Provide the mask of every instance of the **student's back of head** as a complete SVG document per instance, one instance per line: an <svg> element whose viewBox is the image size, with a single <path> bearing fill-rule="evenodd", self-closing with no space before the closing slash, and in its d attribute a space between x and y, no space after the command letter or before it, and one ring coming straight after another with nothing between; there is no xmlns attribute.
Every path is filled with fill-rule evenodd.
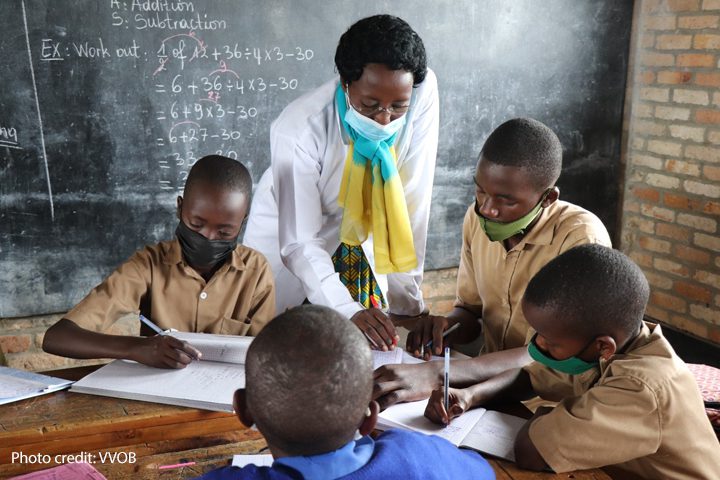
<svg viewBox="0 0 720 480"><path fill-rule="evenodd" d="M270 322L251 344L246 361L246 405L259 429L267 439L269 445L291 455L311 455L335 450L350 441L365 417L372 391L372 358L367 342L357 327L335 311L327 307L306 305L290 309Z"/></svg>
<svg viewBox="0 0 720 480"><path fill-rule="evenodd" d="M366 339L355 325L339 313L327 307L314 305L303 305L286 311L273 319L253 341L248 351L245 367L246 387L235 392L235 408L242 423L248 426L255 424L266 440L275 462L269 467L246 466L240 470L225 466L207 473L198 480L214 480L262 478L290 479L301 478L353 479L382 478L445 478L485 480L495 479L491 466L476 452L460 450L443 438L400 430L390 430L373 439L368 436L377 421L379 405L371 399L373 383L371 354ZM445 460L441 468L437 468L437 458ZM354 438L357 431L362 438Z"/></svg>
<svg viewBox="0 0 720 480"><path fill-rule="evenodd" d="M555 312L557 321L570 331L585 337L617 333L627 336L637 332L640 327L649 296L649 285L640 268L622 252L597 244L586 244L571 249L552 260L539 271L529 283L524 296L524 301L547 310Z"/></svg>

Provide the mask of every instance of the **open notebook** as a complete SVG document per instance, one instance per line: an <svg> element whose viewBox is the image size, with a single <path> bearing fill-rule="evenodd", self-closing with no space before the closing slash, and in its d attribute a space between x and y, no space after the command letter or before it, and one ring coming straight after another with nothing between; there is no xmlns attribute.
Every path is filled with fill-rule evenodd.
<svg viewBox="0 0 720 480"><path fill-rule="evenodd" d="M16 369L8 367L0 366L0 405L61 390L70 386L73 382L71 381L31 372Z"/></svg>
<svg viewBox="0 0 720 480"><path fill-rule="evenodd" d="M393 350L385 351L372 350L373 360L373 369L377 369L381 366L391 364L413 364L424 363L425 360L414 357L401 348L398 347ZM441 361L445 359L441 356L432 356L431 361Z"/></svg>
<svg viewBox="0 0 720 480"><path fill-rule="evenodd" d="M397 404L380 413L376 429L383 430L397 428L416 431L431 435L436 435L444 438L459 447L467 448L507 460L514 461L514 441L519 431L527 420L522 418L480 408L473 409L452 420L450 424L445 427L433 423L424 416L427 400Z"/></svg>
<svg viewBox="0 0 720 480"><path fill-rule="evenodd" d="M233 412L232 403L234 390L245 386L244 363L252 337L217 335L198 333L172 332L171 335L188 342L202 353L202 360L192 362L183 369L176 370L155 368L127 360L116 360L83 378L72 386L71 391L83 393L191 407L209 410Z"/></svg>

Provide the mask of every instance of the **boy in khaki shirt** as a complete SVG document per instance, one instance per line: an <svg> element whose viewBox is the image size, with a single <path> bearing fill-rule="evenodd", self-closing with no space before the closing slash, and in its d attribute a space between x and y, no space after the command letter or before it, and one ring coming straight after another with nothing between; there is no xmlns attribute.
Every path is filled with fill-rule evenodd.
<svg viewBox="0 0 720 480"><path fill-rule="evenodd" d="M198 356L198 352L188 344L169 336L133 337L104 334L112 324L125 314L138 313L149 318L162 329L238 335L256 335L274 315L274 286L269 265L263 256L250 248L237 244L238 236L248 211L252 188L250 174L242 164L229 158L214 155L201 158L192 168L187 179L183 197L177 198L177 213L179 220L175 240L148 246L137 252L92 291L60 321L47 330L42 347L47 352L74 358L125 358L156 367L182 368ZM143 325L141 332L152 333Z"/></svg>
<svg viewBox="0 0 720 480"><path fill-rule="evenodd" d="M475 184L475 201L467 209L463 226L463 242L457 281L457 296L454 309L447 317L429 315L419 320L414 331L408 335L407 350L420 356L420 346L432 340L434 354L440 354L443 346L470 342L480 335L484 336L483 354L492 353L468 360L453 361L453 384L462 385L476 383L511 368L518 368L530 361L524 348L531 335L520 306L523 293L532 276L551 260L574 246L589 243L612 245L606 228L594 214L578 206L559 200L559 190L556 185L562 166L562 146L554 131L534 119L518 118L507 121L494 130L484 144L473 179ZM387 365L375 371L375 398L383 408L399 401L409 401L427 398L432 390L442 384L442 364L432 362L418 365ZM443 331L460 322L460 328L443 340ZM424 351L426 358L432 352Z"/></svg>
<svg viewBox="0 0 720 480"><path fill-rule="evenodd" d="M720 479L720 447L704 411L703 402L693 376L665 339L659 326L642 322L650 287L639 267L620 252L598 245L582 245L568 251L549 263L531 280L523 297L522 307L528 322L537 331L527 349L535 362L523 369L510 370L487 381L467 388L450 390L449 414L444 410L442 389L434 391L426 409L426 416L437 423L448 423L467 409L493 401L526 398L535 393L543 399L560 402L555 408L540 408L519 433L515 443L515 453L519 467L535 470L551 469L557 472L611 466L625 478L689 480Z"/></svg>

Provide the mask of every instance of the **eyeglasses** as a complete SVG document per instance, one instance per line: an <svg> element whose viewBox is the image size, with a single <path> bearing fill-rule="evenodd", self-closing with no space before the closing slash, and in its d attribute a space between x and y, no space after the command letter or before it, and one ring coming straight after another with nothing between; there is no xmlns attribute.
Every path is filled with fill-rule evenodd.
<svg viewBox="0 0 720 480"><path fill-rule="evenodd" d="M348 104L359 113L367 117L371 118L383 112L386 112L393 116L399 117L405 114L409 111L410 105L395 106L383 107L379 105L369 107L369 106L360 105L359 107L352 103L349 96L349 85L346 85L345 93Z"/></svg>

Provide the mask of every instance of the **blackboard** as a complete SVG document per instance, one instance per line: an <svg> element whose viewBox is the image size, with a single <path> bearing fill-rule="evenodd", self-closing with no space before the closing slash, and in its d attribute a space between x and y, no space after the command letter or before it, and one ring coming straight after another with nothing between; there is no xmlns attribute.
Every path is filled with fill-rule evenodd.
<svg viewBox="0 0 720 480"><path fill-rule="evenodd" d="M562 196L597 213L614 234L618 202L621 119L633 3L624 0L581 2L574 0L412 0L398 1L226 0L2 0L0 8L0 318L65 311L141 245L171 238L176 223L174 205L192 161L214 151L245 161L257 181L269 162L269 124L289 101L335 76L333 57L338 37L354 20L376 13L393 13L406 19L425 40L430 65L438 75L441 105L441 130L426 267L430 269L457 265L463 214L472 197L472 174L479 149L492 128L510 117L531 115L557 131L565 147L565 166L560 184Z"/></svg>

